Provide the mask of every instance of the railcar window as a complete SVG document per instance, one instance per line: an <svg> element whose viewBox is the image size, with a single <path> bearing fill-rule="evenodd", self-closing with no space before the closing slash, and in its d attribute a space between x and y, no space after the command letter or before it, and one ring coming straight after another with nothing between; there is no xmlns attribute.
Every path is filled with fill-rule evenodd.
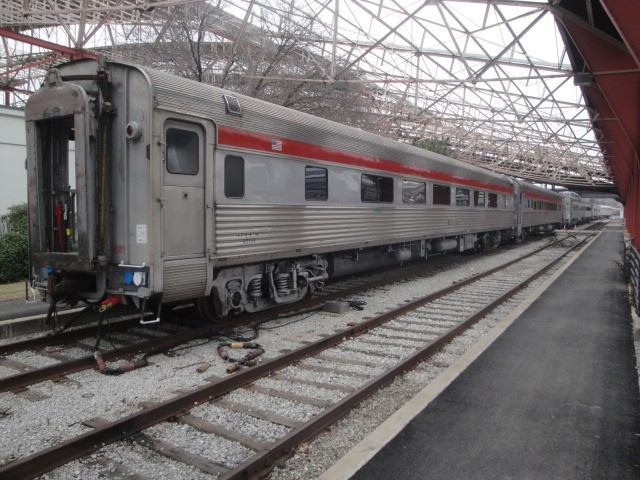
<svg viewBox="0 0 640 480"><path fill-rule="evenodd" d="M451 205L451 187L447 186L440 185L434 184L433 187L433 205Z"/></svg>
<svg viewBox="0 0 640 480"><path fill-rule="evenodd" d="M422 204L426 203L426 183L408 180L403 180L402 187L402 202L405 204Z"/></svg>
<svg viewBox="0 0 640 480"><path fill-rule="evenodd" d="M364 202L393 202L393 178L389 177L384 177L373 175L363 174L361 178L361 200Z"/></svg>
<svg viewBox="0 0 640 480"><path fill-rule="evenodd" d="M169 128L166 132L166 167L168 172L174 174L193 175L197 175L199 170L199 138L196 132L174 128Z"/></svg>
<svg viewBox="0 0 640 480"><path fill-rule="evenodd" d="M485 202L486 192L482 191L474 191L474 205L477 207L485 207Z"/></svg>
<svg viewBox="0 0 640 480"><path fill-rule="evenodd" d="M488 207L491 208L497 208L497 194L493 193L488 193Z"/></svg>
<svg viewBox="0 0 640 480"><path fill-rule="evenodd" d="M456 205L459 206L469 206L470 204L470 190L468 189L456 187Z"/></svg>
<svg viewBox="0 0 640 480"><path fill-rule="evenodd" d="M224 180L224 186L225 196L228 198L244 198L244 159L238 156L230 155L225 157Z"/></svg>
<svg viewBox="0 0 640 480"><path fill-rule="evenodd" d="M305 200L327 200L328 196L328 173L326 168L307 166L305 169Z"/></svg>

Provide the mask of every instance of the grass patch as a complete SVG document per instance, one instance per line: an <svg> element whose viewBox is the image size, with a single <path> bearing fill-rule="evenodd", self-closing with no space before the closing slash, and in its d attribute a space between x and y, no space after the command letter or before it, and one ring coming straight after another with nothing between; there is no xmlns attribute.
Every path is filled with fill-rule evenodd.
<svg viewBox="0 0 640 480"><path fill-rule="evenodd" d="M3 301L25 299L25 284L24 280L19 282L12 283L6 284L0 284L0 302Z"/></svg>

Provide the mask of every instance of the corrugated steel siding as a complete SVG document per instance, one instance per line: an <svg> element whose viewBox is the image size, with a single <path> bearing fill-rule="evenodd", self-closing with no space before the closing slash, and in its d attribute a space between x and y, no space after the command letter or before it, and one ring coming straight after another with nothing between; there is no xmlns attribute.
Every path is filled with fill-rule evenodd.
<svg viewBox="0 0 640 480"><path fill-rule="evenodd" d="M513 212L500 210L458 210L379 207L323 207L263 205L218 205L216 209L216 253L218 257L232 257L238 255L257 255L300 250L299 255L304 255L306 251L339 250L375 244L393 243L422 238L434 238L448 235L514 228Z"/></svg>
<svg viewBox="0 0 640 480"><path fill-rule="evenodd" d="M529 211L523 213L522 219L523 227L528 227L528 226L558 223L562 222L562 212L538 211Z"/></svg>
<svg viewBox="0 0 640 480"><path fill-rule="evenodd" d="M205 292L207 279L207 267L206 258L197 259L165 261L164 266L163 275L164 279L163 298L163 303L203 296Z"/></svg>

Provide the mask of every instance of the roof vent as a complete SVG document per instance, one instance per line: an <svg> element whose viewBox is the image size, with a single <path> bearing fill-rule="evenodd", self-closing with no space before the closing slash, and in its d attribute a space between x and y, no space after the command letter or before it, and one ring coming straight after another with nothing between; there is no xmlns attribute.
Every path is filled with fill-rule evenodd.
<svg viewBox="0 0 640 480"><path fill-rule="evenodd" d="M240 105L239 100L234 96L224 94L223 98L225 102L226 108L227 113L242 116L242 109Z"/></svg>

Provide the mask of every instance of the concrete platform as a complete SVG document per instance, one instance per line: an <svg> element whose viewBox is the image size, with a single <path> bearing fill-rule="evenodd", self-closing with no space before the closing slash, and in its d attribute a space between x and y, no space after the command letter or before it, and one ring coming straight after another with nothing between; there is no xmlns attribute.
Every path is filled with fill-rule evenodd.
<svg viewBox="0 0 640 480"><path fill-rule="evenodd" d="M11 301L0 302L0 339L11 338L20 335L51 330L53 325L46 325L46 317L50 304L39 301L29 303L24 300L13 300ZM59 310L58 314L60 318L79 312L81 308L74 308L64 307ZM83 323L94 320L96 318L84 320Z"/></svg>
<svg viewBox="0 0 640 480"><path fill-rule="evenodd" d="M569 268L472 363L463 371L451 374L453 379L440 395L426 392L418 413L403 427L402 414L388 421L374 433L375 440L365 440L321 478L394 479L640 479L640 397L632 331L632 320L623 273L619 265L623 248L623 232L621 226L609 226ZM370 453L376 442L385 445L376 454ZM363 467L363 457L370 459ZM391 433L384 441L385 430Z"/></svg>

